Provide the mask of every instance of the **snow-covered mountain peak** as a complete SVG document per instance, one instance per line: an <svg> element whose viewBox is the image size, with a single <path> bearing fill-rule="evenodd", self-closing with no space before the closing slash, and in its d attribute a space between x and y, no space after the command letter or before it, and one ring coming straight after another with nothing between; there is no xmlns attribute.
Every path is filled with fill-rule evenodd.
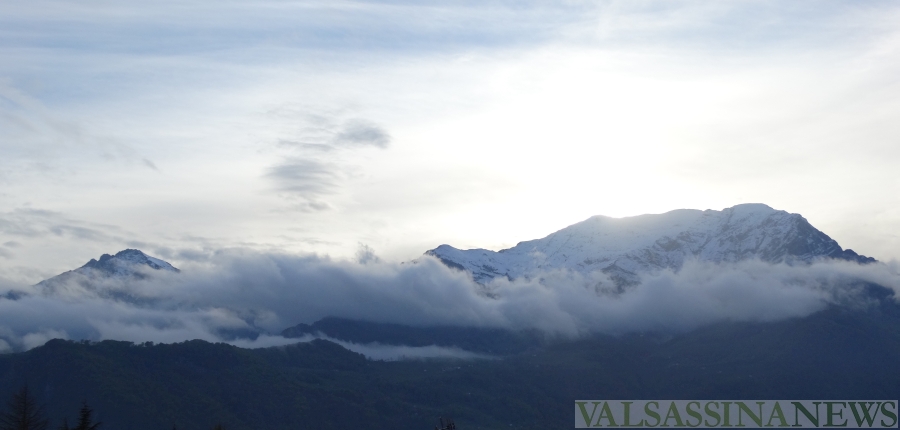
<svg viewBox="0 0 900 430"><path fill-rule="evenodd" d="M866 262L874 260L843 249L832 239L812 226L800 215L774 209L764 204L743 204L719 211L682 209L665 213L619 218L595 216L539 239L519 243L514 247L496 252L482 249L460 250L448 245L442 245L425 253L438 258L448 266L470 272L475 280L482 283L499 276L510 278L527 277L545 270L564 269L585 273L602 271L621 284L637 283L639 274L665 269L679 270L687 258L716 262L735 262L755 258L774 263L783 262L792 263L830 257Z"/></svg>
<svg viewBox="0 0 900 430"><path fill-rule="evenodd" d="M128 292L118 290L127 289L129 284L136 280L146 279L149 275L157 271L175 273L181 272L166 261L150 256L137 249L126 249L113 255L104 254L98 259L92 259L82 266L45 280L35 285L42 294L67 294L78 295L88 292L105 296L124 298L130 297Z"/></svg>
<svg viewBox="0 0 900 430"><path fill-rule="evenodd" d="M136 249L126 249L119 252L114 255L104 254L98 260L92 259L87 263L74 271L84 273L90 270L96 270L104 273L108 275L123 276L130 276L138 273L138 269L144 266L157 270L162 270L174 272L179 272L179 270L164 260L152 257Z"/></svg>

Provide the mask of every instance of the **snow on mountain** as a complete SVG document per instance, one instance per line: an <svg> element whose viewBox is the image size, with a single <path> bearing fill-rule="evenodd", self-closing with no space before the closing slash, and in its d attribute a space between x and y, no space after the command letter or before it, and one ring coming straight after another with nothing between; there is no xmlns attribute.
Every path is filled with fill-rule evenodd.
<svg viewBox="0 0 900 430"><path fill-rule="evenodd" d="M127 249L114 254L116 255L103 254L99 260L92 259L80 268L74 270L75 272L84 273L91 270L99 271L108 275L121 276L132 276L141 274L136 269L142 266L147 266L153 269L179 272L179 270L167 262L148 255L139 250L133 249Z"/></svg>
<svg viewBox="0 0 900 430"><path fill-rule="evenodd" d="M178 273L179 270L166 261L150 256L137 249L125 249L113 255L104 254L98 259L92 259L81 267L42 281L34 286L45 294L62 294L76 290L97 292L105 284L112 284L118 288L123 281L144 279L153 271L158 271ZM112 295L121 295L120 291Z"/></svg>
<svg viewBox="0 0 900 430"><path fill-rule="evenodd" d="M450 267L470 272L477 282L485 283L496 277L519 278L554 269L565 269L583 273L601 271L609 276L620 286L638 283L639 274L665 269L679 270L687 259L715 262L734 262L757 258L766 262L791 264L829 257L867 263L875 260L841 248L838 243L811 225L800 215L777 210L762 204L742 204L721 211L681 209L665 213L621 218L595 216L539 239L517 243L514 247L496 252L484 249L461 250L448 245L442 245L426 252Z"/></svg>

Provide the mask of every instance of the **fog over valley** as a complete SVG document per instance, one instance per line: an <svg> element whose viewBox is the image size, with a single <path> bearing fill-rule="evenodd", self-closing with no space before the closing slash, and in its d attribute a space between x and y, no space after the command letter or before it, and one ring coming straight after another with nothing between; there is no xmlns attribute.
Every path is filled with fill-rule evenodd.
<svg viewBox="0 0 900 430"><path fill-rule="evenodd" d="M894 292L900 290L900 273L896 262L875 262L842 249L827 236L806 224L804 218L762 206L745 205L719 212L708 210L699 227L684 223L683 210L640 220L650 240L631 235L628 243L595 242L588 238L622 231L623 225L595 224L592 219L539 240L518 245L532 247L530 267L521 266L519 276L480 277L431 251L412 261L393 263L378 258L370 247L361 246L355 260L228 248L176 268L135 249L105 256L82 267L34 285L18 285L5 281L0 297L0 346L6 352L31 349L53 338L168 343L196 339L227 342L247 348L288 344L299 340L281 337L282 331L297 324L310 324L327 317L420 327L449 326L500 329L516 332L536 332L548 339L573 339L599 333L617 335L640 332L676 334L719 322L767 322L803 317L832 306L864 310L878 302L871 288L884 288L879 299L894 300ZM620 264L609 270L573 270L542 254L542 243L551 244L557 254L602 256L597 253L630 255L637 266L640 254L657 263L622 279L622 257L615 257ZM454 355L477 358L477 353L438 347L376 352L389 346L344 344L374 358ZM670 235L708 249L714 245L716 252L672 247ZM668 261L652 253L653 248L670 256ZM304 340L328 335L311 333Z"/></svg>

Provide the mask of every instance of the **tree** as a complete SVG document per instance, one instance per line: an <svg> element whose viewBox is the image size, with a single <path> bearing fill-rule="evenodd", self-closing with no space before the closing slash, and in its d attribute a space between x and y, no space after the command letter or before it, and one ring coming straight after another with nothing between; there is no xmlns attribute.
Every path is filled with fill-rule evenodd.
<svg viewBox="0 0 900 430"><path fill-rule="evenodd" d="M101 422L93 423L92 415L93 413L92 409L84 402L79 414L79 418L77 426L73 428L69 428L66 420L60 428L60 430L95 430L99 428L102 423Z"/></svg>
<svg viewBox="0 0 900 430"><path fill-rule="evenodd" d="M38 405L36 401L29 391L27 386L23 386L19 391L14 394L8 403L7 411L0 416L0 430L46 430L49 424L44 415L43 407Z"/></svg>

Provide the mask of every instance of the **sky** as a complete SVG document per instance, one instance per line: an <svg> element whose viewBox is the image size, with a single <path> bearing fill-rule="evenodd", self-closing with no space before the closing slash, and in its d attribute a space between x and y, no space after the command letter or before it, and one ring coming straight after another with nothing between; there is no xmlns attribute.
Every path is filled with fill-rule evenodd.
<svg viewBox="0 0 900 430"><path fill-rule="evenodd" d="M0 3L0 283L31 284L123 248L138 248L182 268L223 250L343 259L371 249L385 262L406 262L441 244L496 250L542 236L594 215L621 217L685 208L714 210L754 201L802 215L845 247L887 262L900 256L900 20L900 3L883 1L582 2L428 1L219 1L201 0L138 2L36 0Z"/></svg>

